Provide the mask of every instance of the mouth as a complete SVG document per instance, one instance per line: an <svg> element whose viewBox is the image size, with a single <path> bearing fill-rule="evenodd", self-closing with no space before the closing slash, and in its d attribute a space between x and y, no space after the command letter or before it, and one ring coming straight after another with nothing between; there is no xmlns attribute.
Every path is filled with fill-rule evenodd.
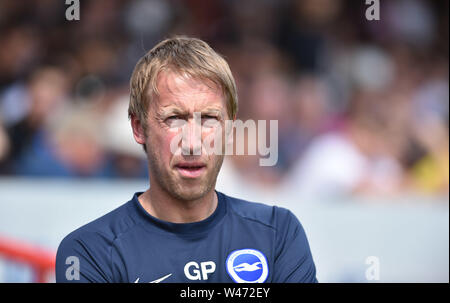
<svg viewBox="0 0 450 303"><path fill-rule="evenodd" d="M187 178L197 178L201 176L206 170L206 166L204 163L196 162L182 162L184 163L179 163L175 165L175 169L179 172L182 177Z"/></svg>

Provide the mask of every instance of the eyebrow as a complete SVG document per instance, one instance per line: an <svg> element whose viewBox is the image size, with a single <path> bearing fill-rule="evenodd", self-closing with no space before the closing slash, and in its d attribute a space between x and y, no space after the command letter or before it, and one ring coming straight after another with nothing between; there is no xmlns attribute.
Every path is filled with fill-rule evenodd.
<svg viewBox="0 0 450 303"><path fill-rule="evenodd" d="M182 109L181 109L177 106L176 106L170 105L172 106L165 107L159 110L158 113L158 114L162 116L166 116L176 114L186 114L186 111Z"/></svg>
<svg viewBox="0 0 450 303"><path fill-rule="evenodd" d="M174 105L170 105L168 106L163 108L159 110L158 115L164 117L166 117L172 115L188 115L188 113L186 110ZM223 114L221 110L216 108L217 107L207 107L200 111L199 111L202 115L209 114L213 115L217 115L218 117L223 118Z"/></svg>

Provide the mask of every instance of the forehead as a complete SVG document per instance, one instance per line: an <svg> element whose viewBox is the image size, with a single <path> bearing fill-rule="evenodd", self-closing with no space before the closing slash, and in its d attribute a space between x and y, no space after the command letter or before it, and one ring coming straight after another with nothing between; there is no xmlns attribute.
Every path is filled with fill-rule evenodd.
<svg viewBox="0 0 450 303"><path fill-rule="evenodd" d="M177 107L187 109L201 110L202 107L211 107L211 106L222 109L226 109L225 100L221 88L211 80L205 79L194 78L186 74L177 73L169 70L164 70L159 73L156 83L158 94L152 103L158 107Z"/></svg>

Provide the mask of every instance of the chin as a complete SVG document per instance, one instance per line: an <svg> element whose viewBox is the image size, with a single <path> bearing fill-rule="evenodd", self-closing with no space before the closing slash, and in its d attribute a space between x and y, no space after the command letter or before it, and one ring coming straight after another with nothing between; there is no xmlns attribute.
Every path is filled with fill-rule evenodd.
<svg viewBox="0 0 450 303"><path fill-rule="evenodd" d="M194 185L189 185L185 184L185 185L178 184L174 190L172 192L173 196L180 200L188 201L197 200L201 198L202 198L214 188L214 186L210 184Z"/></svg>

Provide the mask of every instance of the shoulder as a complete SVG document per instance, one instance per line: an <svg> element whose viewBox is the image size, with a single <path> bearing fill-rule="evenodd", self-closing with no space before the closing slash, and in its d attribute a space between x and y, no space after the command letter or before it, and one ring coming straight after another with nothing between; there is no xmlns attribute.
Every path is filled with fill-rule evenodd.
<svg viewBox="0 0 450 303"><path fill-rule="evenodd" d="M285 208L276 206L269 205L258 202L241 199L232 197L222 194L227 199L230 211L235 215L247 220L248 220L262 224L274 229L278 231L284 228L282 227L287 224L293 220L298 222L298 221L294 214L289 210Z"/></svg>
<svg viewBox="0 0 450 303"><path fill-rule="evenodd" d="M79 276L76 280L83 282L103 282L120 281L119 277L115 276L112 264L119 264L114 256L116 240L125 236L134 230L134 227L138 225L137 214L134 207L135 197L133 199L103 216L77 229L66 236L59 245L56 256L56 263L55 270L57 282L68 282L66 275L66 270L72 268L67 265L69 260L75 259L79 267Z"/></svg>
<svg viewBox="0 0 450 303"><path fill-rule="evenodd" d="M86 246L112 245L115 239L119 237L136 225L136 220L134 219L130 210L130 205L134 201L128 201L128 202L106 214L84 225L68 234L61 242L58 250L62 249L62 248L76 244Z"/></svg>

